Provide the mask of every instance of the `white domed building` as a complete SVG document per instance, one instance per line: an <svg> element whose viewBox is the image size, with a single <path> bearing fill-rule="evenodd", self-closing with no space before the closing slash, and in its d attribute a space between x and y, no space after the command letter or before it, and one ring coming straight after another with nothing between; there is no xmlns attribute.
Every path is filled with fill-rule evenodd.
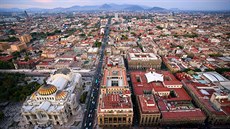
<svg viewBox="0 0 230 129"><path fill-rule="evenodd" d="M82 85L82 80L81 75L77 73L73 73L70 69L59 69L47 79L46 83L44 84L36 91L29 97L26 100L23 104L21 111L22 111L22 115L25 119L27 124L46 126L51 125L62 125L68 122L68 119L75 114L76 116L81 109L80 106L77 101L76 92L77 87L81 87Z"/></svg>

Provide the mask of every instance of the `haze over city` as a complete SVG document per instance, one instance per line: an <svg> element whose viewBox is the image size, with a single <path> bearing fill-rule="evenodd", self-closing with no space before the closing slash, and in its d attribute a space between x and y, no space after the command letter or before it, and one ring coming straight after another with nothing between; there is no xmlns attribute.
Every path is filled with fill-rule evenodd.
<svg viewBox="0 0 230 129"><path fill-rule="evenodd" d="M108 3L121 4L130 4L141 5L145 6L152 7L156 6L161 7L168 9L173 8L177 8L183 10L230 10L230 0L124 0L74 0L0 0L0 8L20 8L24 9L29 8L46 8L51 9L49 8L66 7L70 7L76 5L82 6L86 6L99 5Z"/></svg>

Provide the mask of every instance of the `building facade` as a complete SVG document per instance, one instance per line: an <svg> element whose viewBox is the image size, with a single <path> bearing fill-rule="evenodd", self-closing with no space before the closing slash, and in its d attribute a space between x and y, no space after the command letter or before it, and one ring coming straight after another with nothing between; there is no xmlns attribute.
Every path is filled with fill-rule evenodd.
<svg viewBox="0 0 230 129"><path fill-rule="evenodd" d="M160 121L161 114L158 108L157 104L154 99L153 95L139 95L138 97L137 95L137 100L139 111L140 116L139 119L139 125L142 126L149 126L158 125L159 123L159 119Z"/></svg>
<svg viewBox="0 0 230 129"><path fill-rule="evenodd" d="M124 67L112 66L110 67L106 67L104 71L104 76L102 80L100 98L99 96L97 115L98 121L98 125L102 127L119 127L126 126L130 127L132 125L133 117L133 107L131 99L131 95L128 84L126 74L126 70Z"/></svg>
<svg viewBox="0 0 230 129"><path fill-rule="evenodd" d="M125 91L129 90L129 86L127 80L126 73L126 69L123 67L106 67L104 70L104 75L101 86L101 92L102 94L111 93L109 94L116 93L123 93L121 92Z"/></svg>
<svg viewBox="0 0 230 129"><path fill-rule="evenodd" d="M32 38L31 35L27 34L20 36L19 39L22 43L29 43L30 42Z"/></svg>
<svg viewBox="0 0 230 129"><path fill-rule="evenodd" d="M19 52L27 48L27 45L25 43L21 43L17 42L17 43L11 45L10 48L11 46L11 51L13 52L18 51Z"/></svg>
<svg viewBox="0 0 230 129"><path fill-rule="evenodd" d="M133 117L133 111L131 98L131 94L101 94L100 96L98 108L98 125L102 127L121 127L125 126L129 127L132 125Z"/></svg>
<svg viewBox="0 0 230 129"><path fill-rule="evenodd" d="M161 68L161 64L162 62L161 57L152 53L129 53L127 58L128 62L129 69L151 69L149 68L159 69Z"/></svg>

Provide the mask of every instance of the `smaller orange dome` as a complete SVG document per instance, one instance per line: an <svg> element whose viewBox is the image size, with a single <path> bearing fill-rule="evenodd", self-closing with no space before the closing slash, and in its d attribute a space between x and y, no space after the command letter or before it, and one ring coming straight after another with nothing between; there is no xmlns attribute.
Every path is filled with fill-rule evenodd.
<svg viewBox="0 0 230 129"><path fill-rule="evenodd" d="M67 97L67 92L65 91L61 91L59 90L56 94L55 98L56 100L65 99L66 95Z"/></svg>

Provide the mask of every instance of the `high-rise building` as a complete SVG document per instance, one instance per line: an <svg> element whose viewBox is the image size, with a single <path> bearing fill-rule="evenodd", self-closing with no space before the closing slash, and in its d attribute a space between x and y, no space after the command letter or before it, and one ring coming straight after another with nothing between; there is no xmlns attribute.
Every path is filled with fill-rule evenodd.
<svg viewBox="0 0 230 129"><path fill-rule="evenodd" d="M42 126L47 126L51 124L54 125L62 125L68 122L71 117L78 114L80 112L81 108L79 104L78 104L76 100L76 96L77 88L81 87L82 84L81 79L81 75L77 73L73 73L70 69L59 69L47 79L45 84L41 86L41 87L25 100L21 109L22 115L26 121L27 124L30 124Z"/></svg>
<svg viewBox="0 0 230 129"><path fill-rule="evenodd" d="M26 18L29 18L29 16L27 12L28 11L24 11Z"/></svg>

